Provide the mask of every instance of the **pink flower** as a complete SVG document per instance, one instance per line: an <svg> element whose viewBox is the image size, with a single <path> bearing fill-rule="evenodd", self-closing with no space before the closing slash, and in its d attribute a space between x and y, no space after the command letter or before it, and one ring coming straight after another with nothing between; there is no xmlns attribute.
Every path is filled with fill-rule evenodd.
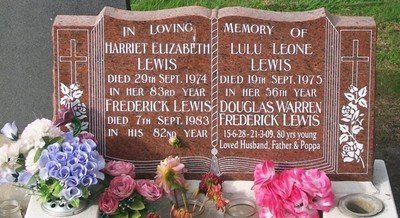
<svg viewBox="0 0 400 218"><path fill-rule="evenodd" d="M271 207L271 208L275 207L275 206L281 198L279 195L277 195L272 184L271 183L264 186L262 186L256 190L254 191L255 195L256 203L261 206L267 207Z"/></svg>
<svg viewBox="0 0 400 218"><path fill-rule="evenodd" d="M274 218L268 207L262 207L258 210L259 216L259 218Z"/></svg>
<svg viewBox="0 0 400 218"><path fill-rule="evenodd" d="M291 191L291 195L286 198L284 206L286 210L290 212L291 214L302 217L311 213L309 208L308 207L308 199L309 201L307 194L295 186Z"/></svg>
<svg viewBox="0 0 400 218"><path fill-rule="evenodd" d="M310 207L314 208L314 209L323 211L327 212L331 210L331 208L335 205L335 201L333 193L331 193L329 194L320 196L318 195L314 196L310 201Z"/></svg>
<svg viewBox="0 0 400 218"><path fill-rule="evenodd" d="M320 171L316 169L311 169L313 170L308 170L304 172L301 176L301 188L309 194L312 195L316 195L314 194L323 191L329 191L331 188L331 183L329 179L324 172Z"/></svg>
<svg viewBox="0 0 400 218"><path fill-rule="evenodd" d="M271 184L273 188L272 192L273 191L282 198L285 199L286 199L291 195L293 188L294 184L294 180L290 171L283 171Z"/></svg>
<svg viewBox="0 0 400 218"><path fill-rule="evenodd" d="M54 124L56 127L60 127L61 126L69 123L72 122L72 121L74 117L74 113L72 109L64 105L63 107L62 105L58 111L57 118L54 122Z"/></svg>
<svg viewBox="0 0 400 218"><path fill-rule="evenodd" d="M141 195L150 201L155 201L161 198L162 196L162 189L158 187L155 183L149 180L138 180L137 182L136 189L140 195Z"/></svg>
<svg viewBox="0 0 400 218"><path fill-rule="evenodd" d="M331 182L324 172L315 169L306 171L302 169L285 170L279 175L275 173L274 166L272 161L265 161L265 162L256 166L254 174L255 181L253 186L255 193L256 203L262 208L260 212L260 217L265 217L286 218L293 217L315 218L319 217L318 210L328 211L334 206L334 198L331 186Z"/></svg>
<svg viewBox="0 0 400 218"><path fill-rule="evenodd" d="M170 156L165 159L166 160L161 161L159 165L157 167L157 174L155 178L155 183L160 187L169 195L171 194L171 185L175 185L182 189L185 189L186 181L184 178L184 174L186 171L184 164L180 163L180 158L178 157L172 158L174 157Z"/></svg>
<svg viewBox="0 0 400 218"><path fill-rule="evenodd" d="M289 176L294 183L297 184L301 183L302 177L305 171L304 169L294 168L296 169L287 170L283 171L282 174L289 173Z"/></svg>
<svg viewBox="0 0 400 218"><path fill-rule="evenodd" d="M331 187L331 183L329 179L324 172L314 169L305 171L301 178L301 182L300 187L303 190L309 195L311 200L310 205L313 208L317 210L328 211L334 206L334 195Z"/></svg>
<svg viewBox="0 0 400 218"><path fill-rule="evenodd" d="M253 189L257 186L262 186L269 183L274 180L275 176L275 172L274 165L273 161L269 160L267 160L260 164L257 164L255 168L254 175L254 182Z"/></svg>
<svg viewBox="0 0 400 218"><path fill-rule="evenodd" d="M108 189L110 194L116 199L118 200L122 200L131 196L134 190L135 190L136 184L135 180L130 176L128 175L123 175L113 178L111 181Z"/></svg>
<svg viewBox="0 0 400 218"><path fill-rule="evenodd" d="M135 177L135 167L132 163L121 161L111 161L107 163L104 169L104 172L107 174L112 176L129 175L133 178Z"/></svg>
<svg viewBox="0 0 400 218"><path fill-rule="evenodd" d="M257 205L268 208L269 209L264 209L264 216L269 218L271 213L275 218L281 218L291 217L289 212L284 207L285 202L285 198L282 197L287 196L291 194L291 186L289 182L283 181L279 181L279 177L277 177L272 181L265 185L259 187L255 192L256 201ZM284 187L279 187L279 185L284 185Z"/></svg>
<svg viewBox="0 0 400 218"><path fill-rule="evenodd" d="M118 208L119 204L118 200L116 200L109 192L107 188L100 196L99 201L99 210L106 214L111 214L115 212Z"/></svg>

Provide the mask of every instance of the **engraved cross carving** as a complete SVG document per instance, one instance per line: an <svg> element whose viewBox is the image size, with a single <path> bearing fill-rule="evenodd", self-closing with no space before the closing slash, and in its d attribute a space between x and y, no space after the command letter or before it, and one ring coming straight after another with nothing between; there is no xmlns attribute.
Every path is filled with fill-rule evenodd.
<svg viewBox="0 0 400 218"><path fill-rule="evenodd" d="M359 40L353 40L352 55L353 56L342 56L341 59L344 62L351 62L352 64L352 85L357 86L358 76L358 63L361 62L369 62L369 57L365 56L359 56Z"/></svg>
<svg viewBox="0 0 400 218"><path fill-rule="evenodd" d="M70 55L68 56L60 56L60 62L68 62L70 63L71 71L71 82L74 83L76 82L76 64L79 63L86 63L87 61L87 56L77 56L76 53L76 41L75 39L71 39L70 42ZM75 78L75 81L73 81L73 78Z"/></svg>

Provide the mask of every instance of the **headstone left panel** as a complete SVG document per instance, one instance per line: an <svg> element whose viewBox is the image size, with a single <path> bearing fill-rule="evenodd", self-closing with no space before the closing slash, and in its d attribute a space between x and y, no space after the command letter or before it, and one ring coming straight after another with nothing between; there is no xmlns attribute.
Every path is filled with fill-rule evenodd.
<svg viewBox="0 0 400 218"><path fill-rule="evenodd" d="M53 25L54 61L54 99L55 111L63 104L69 104L74 107L85 128L95 135L99 143L99 149L106 159L132 161L137 167L137 175L146 177L154 172L158 163L168 154L181 156L193 178L209 171L211 164L211 88L212 84L211 57L211 10L193 7L189 10L177 10L165 11L163 16L155 12L142 12L130 13L106 7L97 17L80 16L60 16ZM168 139L172 136L183 137L181 150L168 145Z"/></svg>
<svg viewBox="0 0 400 218"><path fill-rule="evenodd" d="M100 114L106 118L102 131L106 142L104 154L109 158L150 162L153 159L152 165L158 164L165 154L169 154L195 158L207 158L203 154L210 154L210 113L211 109L210 94L210 21L207 17L195 16L183 16L157 20L137 21L122 20L104 16L104 28L108 31L104 31L104 76L100 84L105 85L100 89L104 90L103 108L99 108ZM168 139L173 136L182 137L186 139L182 141L182 149L175 149L168 145ZM210 169L205 164L202 171Z"/></svg>

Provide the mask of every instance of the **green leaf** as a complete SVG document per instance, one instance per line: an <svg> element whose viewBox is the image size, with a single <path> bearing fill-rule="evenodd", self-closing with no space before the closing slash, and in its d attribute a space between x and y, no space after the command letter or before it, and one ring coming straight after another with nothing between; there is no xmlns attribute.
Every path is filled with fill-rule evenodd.
<svg viewBox="0 0 400 218"><path fill-rule="evenodd" d="M145 206L142 201L135 199L133 202L128 205L129 208L133 210L141 210L145 209Z"/></svg>
<svg viewBox="0 0 400 218"><path fill-rule="evenodd" d="M37 150L34 157L34 162L37 162L39 159L43 150L43 148L41 148Z"/></svg>
<svg viewBox="0 0 400 218"><path fill-rule="evenodd" d="M63 137L59 136L61 137L56 137L52 139L49 141L49 145L52 144L57 143L61 144L64 140Z"/></svg>
<svg viewBox="0 0 400 218"><path fill-rule="evenodd" d="M16 172L20 172L24 170L26 168L23 166L19 166L21 167L16 168L15 172L16 170Z"/></svg>
<svg viewBox="0 0 400 218"><path fill-rule="evenodd" d="M50 191L53 192L56 188L56 187L60 185L61 187L60 181L56 180L48 180L46 184L48 184Z"/></svg>
<svg viewBox="0 0 400 218"><path fill-rule="evenodd" d="M75 208L79 206L80 201L78 197L77 199L75 199L71 201L69 201L69 205L70 203L74 208L75 206Z"/></svg>
<svg viewBox="0 0 400 218"><path fill-rule="evenodd" d="M74 130L73 132L74 136L78 136L80 134L82 126L81 121L76 117L74 117L73 121L72 121L74 125Z"/></svg>
<svg viewBox="0 0 400 218"><path fill-rule="evenodd" d="M141 217L145 218L147 214L147 213L151 212L147 210L142 210L140 211L139 211L141 215L140 217Z"/></svg>
<svg viewBox="0 0 400 218"><path fill-rule="evenodd" d="M38 186L38 190L41 195L46 196L50 194L51 194L52 191L50 189L48 185L41 183L39 183Z"/></svg>
<svg viewBox="0 0 400 218"><path fill-rule="evenodd" d="M129 218L138 218L142 217L140 212L138 210L134 210L129 213Z"/></svg>
<svg viewBox="0 0 400 218"><path fill-rule="evenodd" d="M85 186L82 191L82 197L86 199L90 196L90 192Z"/></svg>
<svg viewBox="0 0 400 218"><path fill-rule="evenodd" d="M54 178L49 178L49 179L44 181L44 185L45 184L49 186L54 185L54 183L59 182L60 182L60 181Z"/></svg>
<svg viewBox="0 0 400 218"><path fill-rule="evenodd" d="M61 197L61 192L63 188L61 184L59 182L57 183L56 184L52 193L53 196L59 198Z"/></svg>
<svg viewBox="0 0 400 218"><path fill-rule="evenodd" d="M127 213L118 213L120 214L115 214L110 217L114 218L129 218L129 214Z"/></svg>
<svg viewBox="0 0 400 218"><path fill-rule="evenodd" d="M111 217L107 214L103 213L102 212L100 217L103 218L108 218Z"/></svg>
<svg viewBox="0 0 400 218"><path fill-rule="evenodd" d="M18 132L16 135L12 133L11 132L12 139L10 140L15 141L19 140L18 139L18 134L19 136Z"/></svg>
<svg viewBox="0 0 400 218"><path fill-rule="evenodd" d="M18 159L17 157L16 163L22 166L26 165L25 164L25 159L24 155L20 153L19 155L18 153Z"/></svg>
<svg viewBox="0 0 400 218"><path fill-rule="evenodd" d="M49 136L45 136L41 138L44 140L45 144L47 144L48 145L51 139Z"/></svg>

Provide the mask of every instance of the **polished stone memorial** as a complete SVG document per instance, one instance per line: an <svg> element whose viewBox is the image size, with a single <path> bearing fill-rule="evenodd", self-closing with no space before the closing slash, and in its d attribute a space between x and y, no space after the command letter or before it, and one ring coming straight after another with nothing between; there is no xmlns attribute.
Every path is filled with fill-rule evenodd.
<svg viewBox="0 0 400 218"><path fill-rule="evenodd" d="M100 151L106 159L133 161L138 177L153 177L157 164L168 155L180 155L188 170L187 177L194 179L211 170L222 175L226 180L239 179L251 180L255 165L265 159L274 159L278 170L297 167L308 169L317 168L323 170L334 180L372 180L374 156L375 49L376 25L371 17L349 17L333 16L323 9L306 12L274 12L236 7L211 10L195 6L188 7L149 12L125 11L107 7L97 16L56 16L53 26L54 76L54 112L64 104L74 107L85 128L97 135ZM168 144L168 138L177 136L182 142L182 148L174 148Z"/></svg>

